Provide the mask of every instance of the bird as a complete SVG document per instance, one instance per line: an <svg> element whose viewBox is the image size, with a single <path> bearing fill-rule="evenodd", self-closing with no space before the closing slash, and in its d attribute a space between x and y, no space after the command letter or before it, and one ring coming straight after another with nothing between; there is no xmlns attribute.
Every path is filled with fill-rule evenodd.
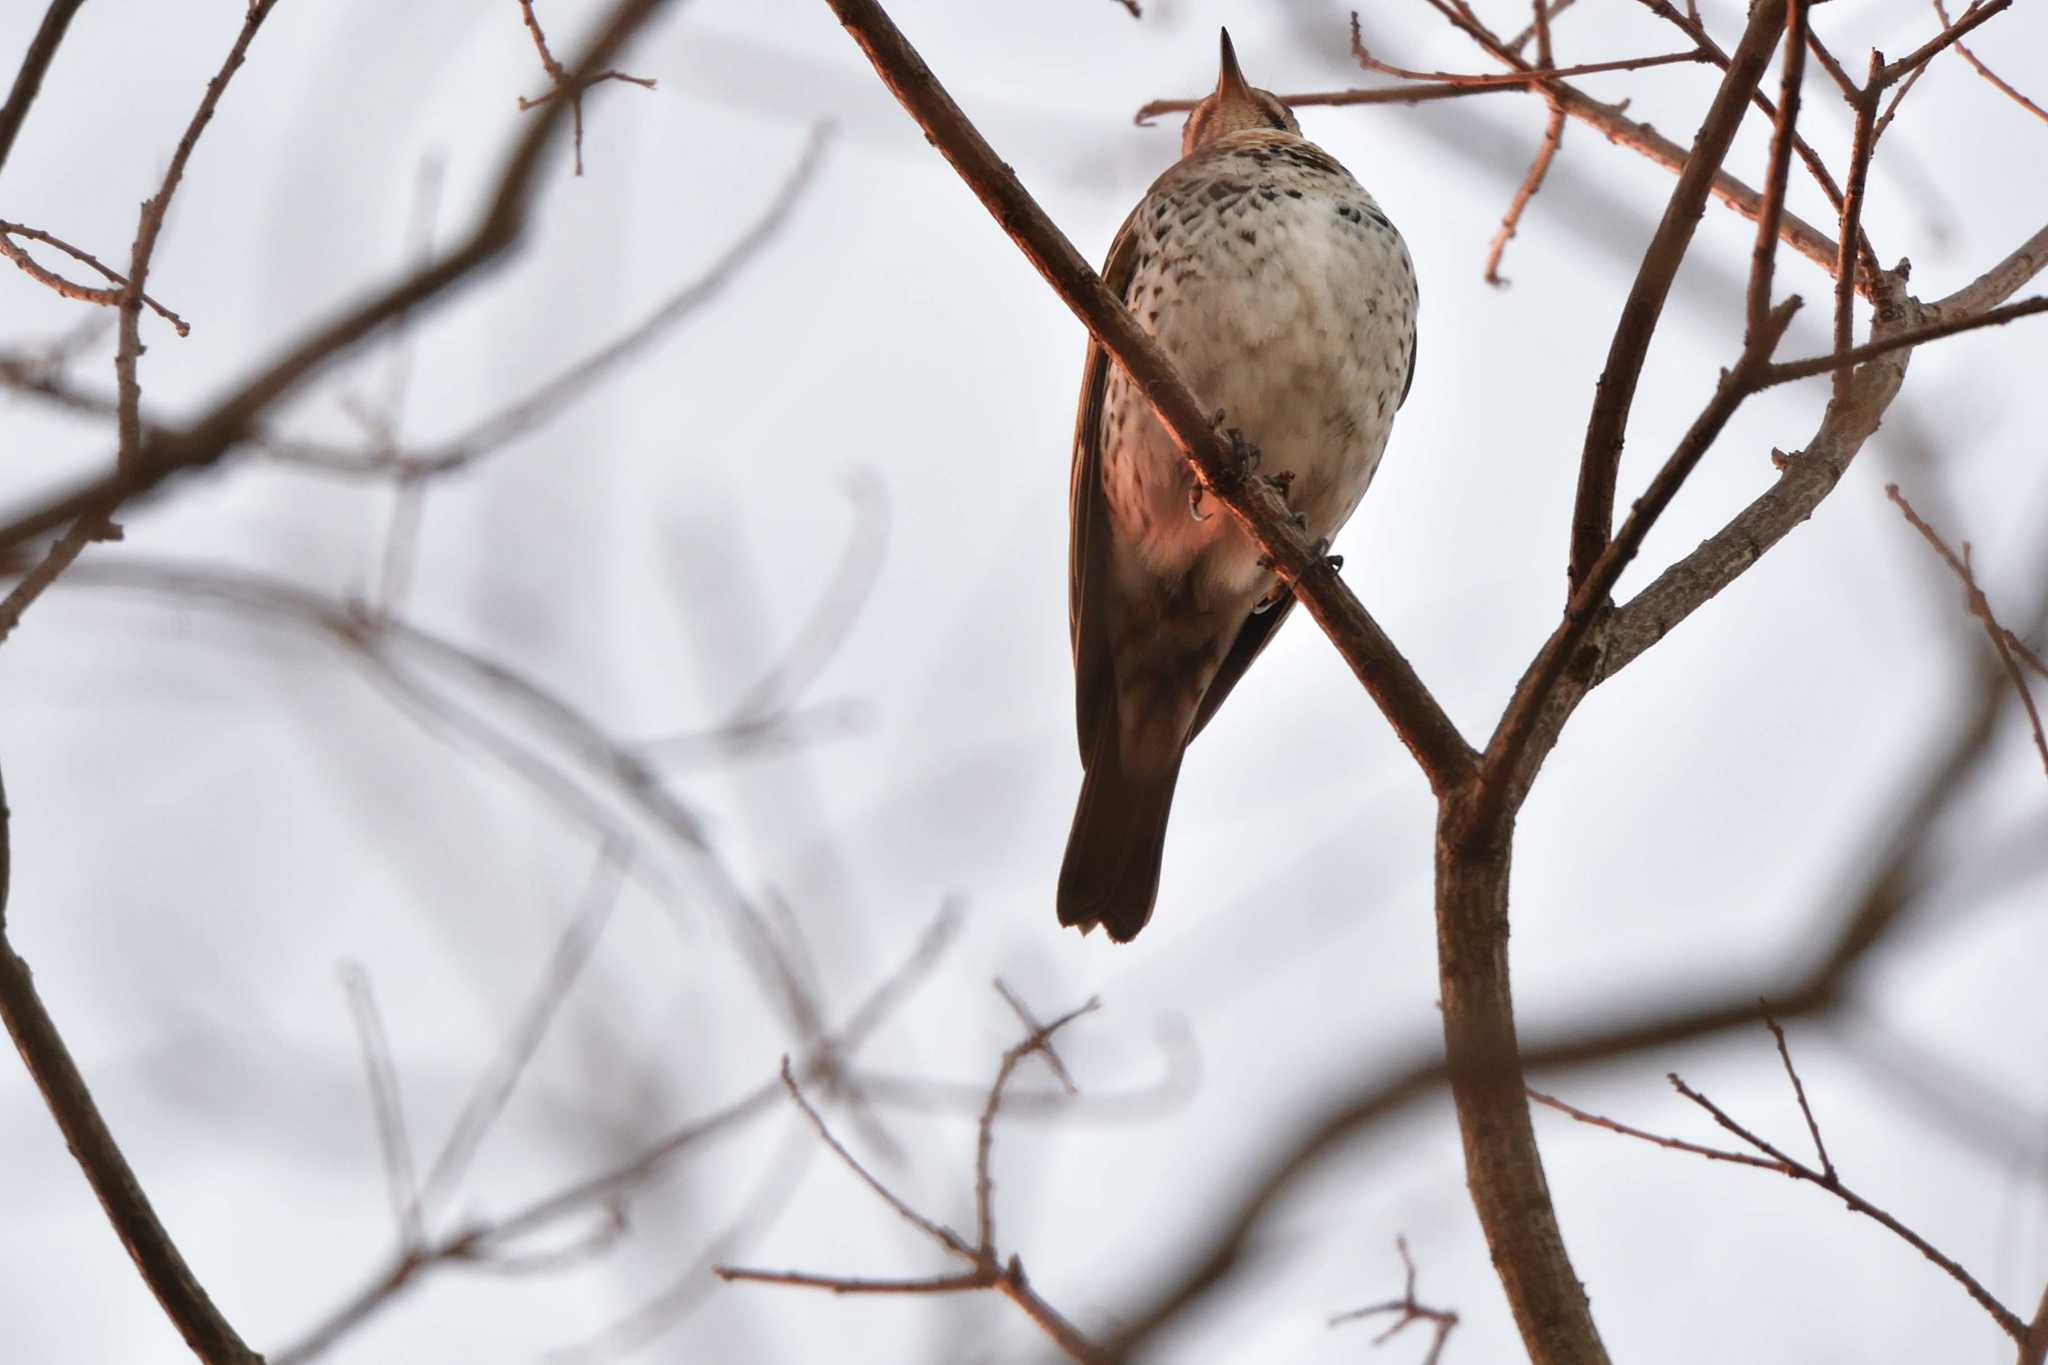
<svg viewBox="0 0 2048 1365"><path fill-rule="evenodd" d="M1295 114L1274 94L1248 85L1225 29L1217 85L1187 116L1180 160L1155 181L1116 233L1102 276L1239 446L1282 485L1308 539L1325 544L1357 508L1380 463L1395 416L1414 382L1418 286L1407 244L1371 194L1329 153L1303 137ZM1237 521L1206 501L1181 452L1129 378L1091 339L1084 367L1070 481L1069 616L1083 780L1056 890L1059 923L1128 943L1147 925L1155 905L1170 808L1185 752L1289 614L1294 599Z"/></svg>

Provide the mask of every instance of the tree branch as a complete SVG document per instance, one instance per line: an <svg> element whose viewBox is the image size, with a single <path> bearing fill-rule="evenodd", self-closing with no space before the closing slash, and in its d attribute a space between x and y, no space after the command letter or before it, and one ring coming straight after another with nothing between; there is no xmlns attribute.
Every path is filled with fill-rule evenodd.
<svg viewBox="0 0 2048 1365"><path fill-rule="evenodd" d="M30 43L4 105L0 105L0 169L4 167L21 126L40 91L41 83L71 21L85 0L51 0L43 19Z"/></svg>
<svg viewBox="0 0 2048 1365"><path fill-rule="evenodd" d="M0 787L0 1015L30 1075L104 1211L142 1277L193 1353L210 1365L261 1365L261 1357L249 1349L211 1300L168 1233L99 1110L62 1037L39 997L28 965L14 950L7 936L6 903L11 871L10 812Z"/></svg>
<svg viewBox="0 0 2048 1365"><path fill-rule="evenodd" d="M144 436L132 465L0 519L0 552L10 551L88 513L111 515L122 502L175 476L214 463L249 434L264 411L304 383L318 371L412 309L444 293L499 260L524 238L538 165L567 101L551 101L506 158L482 215L463 242L447 254L381 290L361 304L313 330L246 379L190 427ZM602 69L668 0L617 0L575 71L581 74Z"/></svg>
<svg viewBox="0 0 2048 1365"><path fill-rule="evenodd" d="M1182 449L1200 485L1228 508L1273 563L1274 570L1322 627L1423 769L1433 789L1441 793L1463 781L1473 768L1473 752L1417 674L1349 589L1296 528L1284 500L1268 481L1245 476L1230 443L1161 349L1055 226L972 124L875 0L827 0L897 98L1051 286L1146 397L1164 428Z"/></svg>
<svg viewBox="0 0 2048 1365"><path fill-rule="evenodd" d="M1761 0L1751 8L1748 25L1706 116L1656 233L1652 238L1620 316L1598 387L1583 446L1571 541L1569 580L1574 592L1588 579L1608 543L1617 475L1627 421L1648 348L1672 282L1689 247L1714 176L1724 160L1785 23L1786 0Z"/></svg>

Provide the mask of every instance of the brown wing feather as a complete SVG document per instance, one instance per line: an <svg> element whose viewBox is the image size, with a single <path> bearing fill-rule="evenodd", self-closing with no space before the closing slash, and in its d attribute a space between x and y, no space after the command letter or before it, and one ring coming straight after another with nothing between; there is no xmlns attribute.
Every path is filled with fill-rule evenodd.
<svg viewBox="0 0 2048 1365"><path fill-rule="evenodd" d="M1263 613L1252 615L1245 622L1225 654L1196 711L1188 735L1189 743L1200 733L1228 695L1294 608L1296 600L1290 593Z"/></svg>
<svg viewBox="0 0 2048 1365"><path fill-rule="evenodd" d="M1101 479L1101 422L1109 361L1101 346L1090 338L1077 417L1070 484L1070 633L1076 676L1076 714L1079 748L1085 767L1100 724L1116 710L1115 679L1107 643L1104 575L1108 572L1108 516ZM1107 287L1122 300L1135 267L1133 212L1115 237L1102 274Z"/></svg>

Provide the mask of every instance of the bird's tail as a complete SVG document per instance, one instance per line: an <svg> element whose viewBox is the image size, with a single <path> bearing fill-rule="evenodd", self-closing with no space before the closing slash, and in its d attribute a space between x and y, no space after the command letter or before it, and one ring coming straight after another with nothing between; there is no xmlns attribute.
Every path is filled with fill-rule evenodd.
<svg viewBox="0 0 2048 1365"><path fill-rule="evenodd" d="M1164 839L1183 751L1178 745L1162 774L1142 776L1126 771L1118 751L1117 725L1112 717L1102 730L1087 767L1058 883L1057 900L1059 923L1087 930L1100 923L1114 942L1129 942L1151 917L1159 881Z"/></svg>

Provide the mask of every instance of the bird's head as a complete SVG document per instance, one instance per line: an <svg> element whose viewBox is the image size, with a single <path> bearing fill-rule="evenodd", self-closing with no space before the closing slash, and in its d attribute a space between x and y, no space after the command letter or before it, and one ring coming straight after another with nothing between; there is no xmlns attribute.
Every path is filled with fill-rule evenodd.
<svg viewBox="0 0 2048 1365"><path fill-rule="evenodd" d="M1276 130L1299 135L1300 127L1291 111L1273 93L1251 87L1240 70L1227 28L1221 32L1221 64L1217 88L1191 110L1183 132L1183 157L1229 134L1252 129Z"/></svg>

